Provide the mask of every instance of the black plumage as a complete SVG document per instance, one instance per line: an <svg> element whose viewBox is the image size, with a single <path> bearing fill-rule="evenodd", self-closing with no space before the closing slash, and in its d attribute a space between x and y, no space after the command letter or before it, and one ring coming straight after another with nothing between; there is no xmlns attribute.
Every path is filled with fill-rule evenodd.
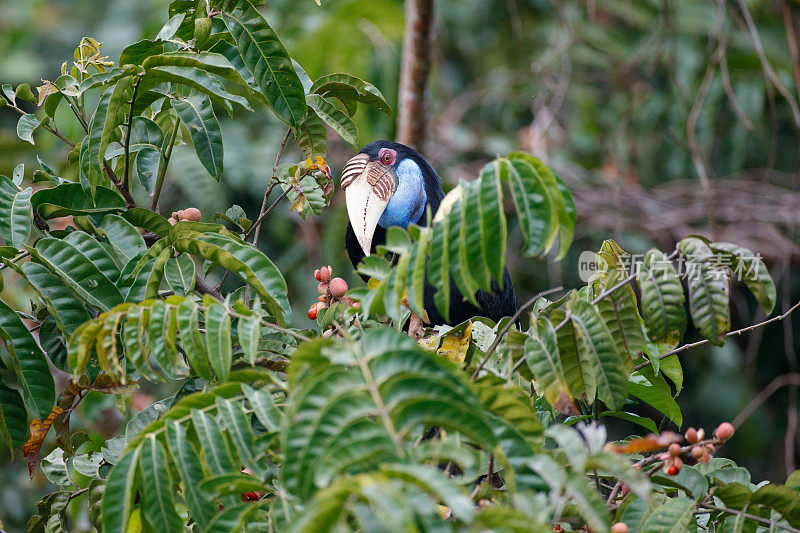
<svg viewBox="0 0 800 533"><path fill-rule="evenodd" d="M479 291L476 295L479 308L465 300L451 276L449 320L445 320L436 307L434 301L435 288L425 280L424 295L424 307L432 324L446 324L455 325L475 316L484 316L496 322L504 317L513 315L518 310L513 285L507 267L504 272L503 289L492 279L492 292ZM417 164L422 173L427 200L426 208L430 207L432 214L435 215L444 196L439 176L426 160L414 149L398 143L380 140L368 144L358 153L369 155L371 160L377 160L379 151L383 148L389 148L396 151L398 163L405 159L410 158ZM349 221L346 236L346 249L352 263L356 267L365 256ZM376 246L385 243L386 229L378 225L373 235L370 253L375 253ZM413 222L421 226L425 226L427 221L425 209L419 219Z"/></svg>

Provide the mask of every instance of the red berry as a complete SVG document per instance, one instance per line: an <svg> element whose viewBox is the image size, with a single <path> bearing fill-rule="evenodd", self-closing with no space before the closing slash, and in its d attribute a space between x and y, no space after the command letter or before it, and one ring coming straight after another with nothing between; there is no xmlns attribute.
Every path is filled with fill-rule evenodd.
<svg viewBox="0 0 800 533"><path fill-rule="evenodd" d="M696 429L692 427L689 427L685 434L685 437L688 442L693 444L699 441L700 440L698 437L698 433Z"/></svg>
<svg viewBox="0 0 800 533"><path fill-rule="evenodd" d="M701 446L697 446L692 448L691 453L694 458L698 460L700 460L707 451Z"/></svg>
<svg viewBox="0 0 800 533"><path fill-rule="evenodd" d="M327 295L325 294L320 294L322 295L318 296L318 301L327 303Z"/></svg>
<svg viewBox="0 0 800 533"><path fill-rule="evenodd" d="M337 277L330 281L330 291L333 296L337 298L343 297L347 292L349 288L345 280Z"/></svg>
<svg viewBox="0 0 800 533"><path fill-rule="evenodd" d="M675 457L679 456L681 452L681 448L679 444L675 443L673 443L669 446L668 451L671 456Z"/></svg>
<svg viewBox="0 0 800 533"><path fill-rule="evenodd" d="M330 280L331 279L332 269L329 267L322 267L320 270L320 281L326 282Z"/></svg>
<svg viewBox="0 0 800 533"><path fill-rule="evenodd" d="M242 501L255 501L259 500L259 497L256 492L249 491L242 494Z"/></svg>
<svg viewBox="0 0 800 533"><path fill-rule="evenodd" d="M715 435L722 440L727 440L733 436L735 429L732 424L728 422L724 422L718 426L718 427L715 431Z"/></svg>
<svg viewBox="0 0 800 533"><path fill-rule="evenodd" d="M190 221L196 221L194 222L200 221L201 217L201 211L195 207L191 207L184 210L183 219Z"/></svg>
<svg viewBox="0 0 800 533"><path fill-rule="evenodd" d="M697 431L697 434L698 442L703 440L705 437L705 432L703 428L699 428Z"/></svg>
<svg viewBox="0 0 800 533"><path fill-rule="evenodd" d="M621 522L616 522L618 523L613 524L611 528L611 533L628 533L629 529L627 525L625 523Z"/></svg>
<svg viewBox="0 0 800 533"><path fill-rule="evenodd" d="M308 318L314 321L317 317L318 310L317 312L317 310L316 303L309 308L308 313Z"/></svg>
<svg viewBox="0 0 800 533"><path fill-rule="evenodd" d="M677 475L679 470L678 469L675 465L673 465L669 467L667 471L668 475L673 476Z"/></svg>
<svg viewBox="0 0 800 533"><path fill-rule="evenodd" d="M318 285L318 292L321 294L327 294L329 284L326 282L320 282Z"/></svg>
<svg viewBox="0 0 800 533"><path fill-rule="evenodd" d="M321 281L321 276L319 268L314 271L314 276L317 281Z"/></svg>

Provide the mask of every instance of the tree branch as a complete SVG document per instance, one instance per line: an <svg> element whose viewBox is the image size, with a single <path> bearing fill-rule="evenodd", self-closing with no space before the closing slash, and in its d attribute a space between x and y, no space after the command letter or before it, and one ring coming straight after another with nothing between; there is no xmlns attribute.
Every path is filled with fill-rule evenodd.
<svg viewBox="0 0 800 533"><path fill-rule="evenodd" d="M784 313L762 322L733 331L727 333L724 338L725 338L747 332L774 322L782 320L789 316L793 311L800 307L800 301ZM704 339L693 343L686 344L660 355L658 359L661 360L673 355L694 347L700 346L708 343L708 339ZM634 372L650 365L652 361L648 360L634 367Z"/></svg>
<svg viewBox="0 0 800 533"><path fill-rule="evenodd" d="M476 368L471 376L471 380L475 380L481 370L501 341L504 336L516 322L520 315L528 308L536 303L543 296L562 290L562 287L557 287L539 293L535 295L518 308L516 312L501 330L497 334L492 344L487 351L485 356ZM515 365L514 370L518 367L519 363ZM523 356L520 360L525 360Z"/></svg>
<svg viewBox="0 0 800 533"><path fill-rule="evenodd" d="M128 119L126 126L126 134L124 144L124 169L122 181L122 187L127 190L130 191L129 180L130 173L129 162L130 146L132 126L132 122L134 115L134 109L138 88L143 78L143 75L139 75L134 85L133 90L132 97L130 101L130 109Z"/></svg>
<svg viewBox="0 0 800 533"><path fill-rule="evenodd" d="M165 178L167 168L180 124L180 118L177 117L167 145L161 155L157 177L152 202L151 200L150 211L156 211L158 207L158 203Z"/></svg>
<svg viewBox="0 0 800 533"><path fill-rule="evenodd" d="M702 508L713 511L722 512L735 515L740 515L749 520L752 520L768 526L780 528L795 533L800 533L800 529L795 528L791 526L782 524L776 521L771 520L738 510L725 507L720 507L702 502L698 505Z"/></svg>
<svg viewBox="0 0 800 533"><path fill-rule="evenodd" d="M405 23L398 94L397 126L396 141L419 149L423 147L425 139L426 116L425 101L425 90L431 62L431 31L434 14L434 0L405 0Z"/></svg>
<svg viewBox="0 0 800 533"><path fill-rule="evenodd" d="M733 426L738 429L767 399L784 386L791 386L800 387L800 374L794 373L781 375L777 377L771 382L761 391L751 401L736 417L732 422Z"/></svg>
<svg viewBox="0 0 800 533"><path fill-rule="evenodd" d="M264 196L259 215L250 231L253 235L252 244L257 245L258 240L260 233L261 224L266 216L272 211L278 201L284 197L287 191L280 197L268 208L268 199L271 192L277 184L276 177L277 168L280 162L285 147L292 132L290 127L286 133L281 143L274 162L270 184Z"/></svg>

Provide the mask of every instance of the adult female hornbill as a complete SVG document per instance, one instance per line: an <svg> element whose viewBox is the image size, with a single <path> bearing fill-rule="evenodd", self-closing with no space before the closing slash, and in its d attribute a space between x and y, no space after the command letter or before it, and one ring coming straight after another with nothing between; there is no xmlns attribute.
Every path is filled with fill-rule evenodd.
<svg viewBox="0 0 800 533"><path fill-rule="evenodd" d="M415 150L402 144L380 139L367 145L343 167L341 185L345 192L349 221L346 236L346 248L353 265L357 266L365 256L375 251L375 246L385 243L386 229L392 226L406 227L410 224L426 225L426 209L429 205L434 216L444 196L439 177L427 161ZM507 268L504 273L503 291L493 279L491 293L480 291L475 295L480 307L476 307L464 299L451 277L451 299L449 320L445 320L437 310L433 298L435 290L426 280L424 292L424 307L432 324L457 324L475 316L483 316L496 321L505 316L512 316L517 308L514 290Z"/></svg>

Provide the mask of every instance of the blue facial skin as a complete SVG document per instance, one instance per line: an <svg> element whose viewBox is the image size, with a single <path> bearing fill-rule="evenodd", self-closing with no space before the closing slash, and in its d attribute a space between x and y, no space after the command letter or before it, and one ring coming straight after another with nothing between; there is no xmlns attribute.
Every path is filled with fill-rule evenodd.
<svg viewBox="0 0 800 533"><path fill-rule="evenodd" d="M399 226L405 228L410 224L417 222L422 213L427 202L427 197L424 186L422 173L417 163L409 158L403 160L396 166L395 173L398 179L398 188L390 200L378 223L381 227L386 228L393 226Z"/></svg>

